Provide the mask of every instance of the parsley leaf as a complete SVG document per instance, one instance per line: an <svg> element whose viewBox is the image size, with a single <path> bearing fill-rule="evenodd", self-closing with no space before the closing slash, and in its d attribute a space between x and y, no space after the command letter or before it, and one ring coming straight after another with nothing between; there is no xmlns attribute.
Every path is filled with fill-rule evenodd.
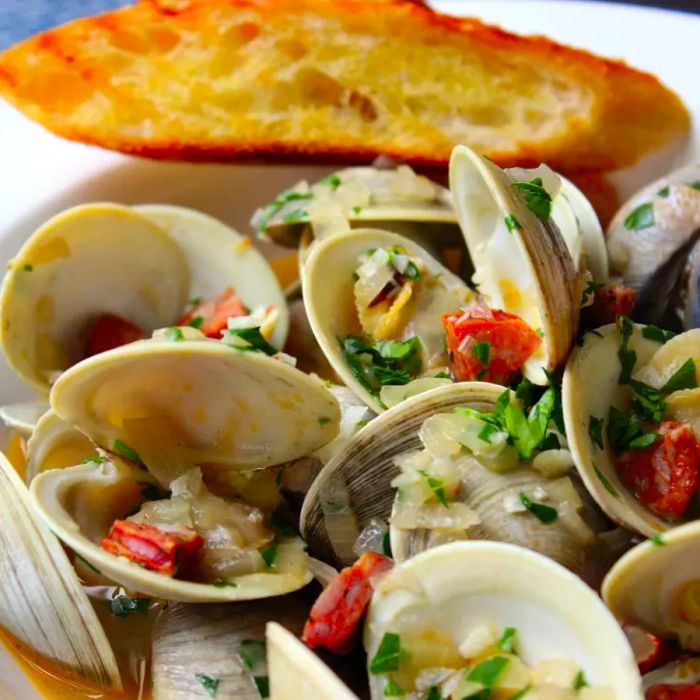
<svg viewBox="0 0 700 700"><path fill-rule="evenodd" d="M33 265L29 264L25 264L23 267L23 270L27 272L32 272L34 268L33 269Z"/></svg>
<svg viewBox="0 0 700 700"><path fill-rule="evenodd" d="M559 517L556 508L540 503L532 501L525 493L521 491L518 494L520 500L524 507L533 515L544 524L549 524L555 521Z"/></svg>
<svg viewBox="0 0 700 700"><path fill-rule="evenodd" d="M552 201L551 197L544 187L542 179L538 177L529 182L518 182L513 185L519 190L523 197L528 208L537 216L542 219L547 219L551 216Z"/></svg>
<svg viewBox="0 0 700 700"><path fill-rule="evenodd" d="M693 359L689 358L668 380L662 389L662 393L667 394L680 390L698 388L695 363Z"/></svg>
<svg viewBox="0 0 700 700"><path fill-rule="evenodd" d="M113 446L113 451L119 454L129 460L143 466L143 462L137 452L132 448L120 439L115 439Z"/></svg>
<svg viewBox="0 0 700 700"><path fill-rule="evenodd" d="M488 366L490 360L491 346L490 342L486 341L481 342L476 342L472 347L472 351L475 357L480 361L483 366Z"/></svg>
<svg viewBox="0 0 700 700"><path fill-rule="evenodd" d="M499 678L509 664L509 659L501 656L495 656L480 663L468 672L467 679L474 682L479 683L490 690L496 687Z"/></svg>
<svg viewBox="0 0 700 700"><path fill-rule="evenodd" d="M269 697L269 678L266 674L265 676L253 676L253 680L254 682L260 698L264 699Z"/></svg>
<svg viewBox="0 0 700 700"><path fill-rule="evenodd" d="M615 488L605 475L600 470L596 465L593 465L594 472L603 485L606 490L611 495L618 499L619 495Z"/></svg>
<svg viewBox="0 0 700 700"><path fill-rule="evenodd" d="M321 416L323 417L319 417L318 422L320 426L323 426L331 422L331 420L329 417Z"/></svg>
<svg viewBox="0 0 700 700"><path fill-rule="evenodd" d="M253 639L245 639L240 642L237 652L241 660L248 670L254 671L266 662L266 646L265 641Z"/></svg>
<svg viewBox="0 0 700 700"><path fill-rule="evenodd" d="M113 615L122 618L126 617L132 612L137 611L143 614L148 613L149 602L149 598L137 597L133 598L121 595L106 601L105 602L108 608Z"/></svg>
<svg viewBox="0 0 700 700"><path fill-rule="evenodd" d="M265 563L268 568L272 567L277 557L278 551L278 544L274 541L271 545L261 551L260 553Z"/></svg>
<svg viewBox="0 0 700 700"><path fill-rule="evenodd" d="M92 456L87 458L82 461L82 464L86 464L93 463L99 465L105 462L105 458L99 455L94 455Z"/></svg>
<svg viewBox="0 0 700 700"><path fill-rule="evenodd" d="M197 316L188 321L187 324L189 326L198 329L200 329L205 319L201 316Z"/></svg>
<svg viewBox="0 0 700 700"><path fill-rule="evenodd" d="M577 674L573 682L573 689L578 690L589 686L589 685L585 677L584 671L580 670Z"/></svg>
<svg viewBox="0 0 700 700"><path fill-rule="evenodd" d="M590 415L589 418L588 432L591 439L600 449L604 449L603 438L604 419Z"/></svg>
<svg viewBox="0 0 700 700"><path fill-rule="evenodd" d="M643 327L642 332L643 337L664 344L677 335L674 332L665 330L653 325L648 325Z"/></svg>
<svg viewBox="0 0 700 700"><path fill-rule="evenodd" d="M636 380L630 379L629 384L633 391L633 409L643 417L656 422L660 422L663 418L667 405L663 399L660 392L645 383Z"/></svg>
<svg viewBox="0 0 700 700"><path fill-rule="evenodd" d="M258 351L270 356L276 355L279 351L266 340L262 335L259 327L248 328L228 329L228 335L240 338L248 344L246 347L236 346L237 349L244 351Z"/></svg>
<svg viewBox="0 0 700 700"><path fill-rule="evenodd" d="M666 542L665 542L661 533L655 533L650 539L649 541L655 546L665 546Z"/></svg>
<svg viewBox="0 0 700 700"><path fill-rule="evenodd" d="M216 697L217 692L220 684L220 679L216 678L203 674L196 674L195 677L196 679L209 696L212 698Z"/></svg>
<svg viewBox="0 0 700 700"><path fill-rule="evenodd" d="M335 189L341 184L341 178L335 173L333 173L323 178L320 182L328 185Z"/></svg>
<svg viewBox="0 0 700 700"><path fill-rule="evenodd" d="M656 195L662 198L667 198L670 194L670 188L669 186L666 186L657 191Z"/></svg>
<svg viewBox="0 0 700 700"><path fill-rule="evenodd" d="M516 397L524 406L531 406L535 403L538 387L525 377L522 377L515 391Z"/></svg>
<svg viewBox="0 0 700 700"><path fill-rule="evenodd" d="M281 193L271 202L262 209L255 223L257 230L260 232L264 231L268 225L286 204L293 201L310 200L312 196L311 192L304 193L291 190L286 190Z"/></svg>
<svg viewBox="0 0 700 700"><path fill-rule="evenodd" d="M590 280L586 285L582 293L580 304L581 307L587 304L591 297L595 294L595 290L604 286L603 284L595 282L595 280Z"/></svg>
<svg viewBox="0 0 700 700"><path fill-rule="evenodd" d="M514 653L517 634L517 630L512 627L506 627L503 632L500 638L497 642L497 646L499 650L508 653Z"/></svg>
<svg viewBox="0 0 700 700"><path fill-rule="evenodd" d="M642 449L651 445L660 439L660 435L655 432L645 432L640 418L634 413L626 414L615 407L611 406L608 417L608 435L611 446L617 453L629 448Z"/></svg>
<svg viewBox="0 0 700 700"><path fill-rule="evenodd" d="M405 692L401 686L392 679L390 679L385 686L383 693L384 697L397 697L405 695Z"/></svg>
<svg viewBox="0 0 700 700"><path fill-rule="evenodd" d="M508 214L504 219L505 224L509 232L522 229L521 225L517 218L512 214Z"/></svg>
<svg viewBox="0 0 700 700"><path fill-rule="evenodd" d="M444 700L437 686L431 686L429 690L427 697L426 695L426 700Z"/></svg>
<svg viewBox="0 0 700 700"><path fill-rule="evenodd" d="M184 336L181 329L178 327L169 327L165 332L166 337L172 341L180 341L184 340Z"/></svg>
<svg viewBox="0 0 700 700"><path fill-rule="evenodd" d="M398 634L387 632L383 636L377 651L370 664L370 672L375 675L392 671L399 670L401 650L400 637Z"/></svg>
<svg viewBox="0 0 700 700"><path fill-rule="evenodd" d="M424 470L419 470L419 472L426 480L429 487L441 505L447 508L448 504L446 497L443 480L433 477Z"/></svg>
<svg viewBox="0 0 700 700"><path fill-rule="evenodd" d="M304 209L298 208L285 215L282 220L282 224L288 225L301 222L308 218L308 213Z"/></svg>
<svg viewBox="0 0 700 700"><path fill-rule="evenodd" d="M624 222L625 229L637 231L648 228L655 224L655 220L653 203L647 202L636 207L626 218Z"/></svg>
<svg viewBox="0 0 700 700"><path fill-rule="evenodd" d="M633 331L634 327L631 320L625 316L620 316L618 319L619 330L622 338L621 344L617 354L621 367L621 371L618 380L618 384L623 384L628 383L631 377L631 373L637 361L637 356L635 351L629 348L629 344Z"/></svg>

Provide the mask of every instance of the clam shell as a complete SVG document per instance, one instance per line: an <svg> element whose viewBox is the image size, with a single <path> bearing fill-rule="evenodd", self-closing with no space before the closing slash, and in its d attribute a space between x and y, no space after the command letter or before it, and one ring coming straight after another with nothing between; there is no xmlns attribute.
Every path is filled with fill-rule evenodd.
<svg viewBox="0 0 700 700"><path fill-rule="evenodd" d="M358 258L369 249L400 245L424 262L428 270L434 275L441 274L449 293L445 295L445 300L438 298L433 312L436 332L442 332L441 317L442 312L454 311L473 297L472 293L460 279L438 263L427 252L411 241L399 235L376 229L359 229L350 233L337 235L315 244L304 268L303 279L303 292L309 321L317 341L333 369L346 385L374 411L381 412L386 409L379 400L359 383L346 364L339 338L361 334L355 303L353 273L358 265Z"/></svg>
<svg viewBox="0 0 700 700"><path fill-rule="evenodd" d="M473 280L490 305L517 314L533 328L541 331L543 338L542 349L528 360L523 370L529 380L544 386L548 381L543 369L551 371L565 361L573 344L579 316L579 297L576 267L560 233L551 220L541 220L531 212L514 189L512 180L503 170L465 146L458 146L453 151L450 164L450 185L461 226L470 255L477 272ZM508 216L514 216L519 225L509 232L505 222Z"/></svg>
<svg viewBox="0 0 700 700"><path fill-rule="evenodd" d="M233 287L237 294L250 309L275 305L279 313L270 341L275 347L282 348L286 341L289 324L289 313L281 287L267 260L251 243L250 238L242 235L224 223L199 211L172 205L149 204L136 206L132 208L161 228L180 248L188 265L190 282L189 297L209 299L219 296L226 287Z"/></svg>
<svg viewBox="0 0 700 700"><path fill-rule="evenodd" d="M475 382L456 384L432 390L406 401L377 417L350 440L344 449L327 463L308 492L301 512L301 531L312 555L338 566L347 566L353 562L352 541L341 546L331 540L336 534L329 533L324 512L341 491L345 491L357 534L374 518L389 521L396 493L390 482L400 473L393 460L396 456L423 447L418 434L423 423L429 416L465 405L481 411L492 411L504 388L496 385ZM525 518L507 513L503 506L504 489L533 488L546 480L533 470L521 469L505 474L494 474L477 464L462 488L465 492L464 500L481 518L481 526L469 534L478 538L504 540L530 547L550 556L578 571L583 564L584 548L559 521L544 526L534 517ZM410 556L436 541L428 531L402 532L391 526L392 549L397 559Z"/></svg>
<svg viewBox="0 0 700 700"><path fill-rule="evenodd" d="M611 569L603 582L602 593L605 602L618 619L628 624L636 624L664 638L677 639L685 650L700 652L700 574L697 563L700 556L700 522L694 521L672 529L652 540L642 542L624 555Z"/></svg>
<svg viewBox="0 0 700 700"><path fill-rule="evenodd" d="M8 405L4 406L0 406L0 419L7 426L18 433L25 438L29 438L34 430L38 421L45 412L49 409L48 405L45 401L37 400Z"/></svg>
<svg viewBox="0 0 700 700"><path fill-rule="evenodd" d="M671 663L647 673L643 677L644 690L647 691L653 686L663 684L695 684L700 683L700 658L697 657Z"/></svg>
<svg viewBox="0 0 700 700"><path fill-rule="evenodd" d="M100 314L111 313L128 318L144 330L170 325L181 313L187 300L189 283L187 265L179 246L157 226L128 207L114 204L89 204L70 209L50 219L28 239L12 262L0 290L1 344L8 363L15 372L42 392L46 392L56 375L81 358L89 325Z"/></svg>
<svg viewBox="0 0 700 700"><path fill-rule="evenodd" d="M372 598L366 622L364 640L369 659L373 659L385 632L400 634L424 626L448 635L458 646L474 626L489 625L498 631L513 626L518 632L518 652L530 666L552 658L570 658L581 668L591 686L606 686L614 690L616 699L642 700L641 681L632 651L623 632L597 595L576 576L546 557L516 546L491 542L456 542L431 549L397 566L380 583ZM382 699L386 676L370 674L372 699Z"/></svg>
<svg viewBox="0 0 700 700"><path fill-rule="evenodd" d="M188 700L203 694L202 680L211 679L210 685L216 683L215 696L218 700L259 700L260 694L253 679L253 674L238 654L242 643L253 640L264 644L266 623L273 620L300 634L309 607L299 597L287 596L259 603L247 603L211 605L172 604L162 611L157 620L153 631L152 675L154 700Z"/></svg>
<svg viewBox="0 0 700 700"><path fill-rule="evenodd" d="M80 677L99 685L118 689L122 686L116 659L92 606L61 545L34 511L25 486L4 456L0 454L0 587L0 625L28 646Z"/></svg>
<svg viewBox="0 0 700 700"><path fill-rule="evenodd" d="M589 434L590 416L607 420L610 406L626 410L631 402L631 389L618 384L620 369L617 353L620 345L620 338L616 325L610 324L584 336L584 343L573 352L564 373L562 392L563 413L570 449L579 472L587 488L603 511L617 523L649 537L666 530L671 526L669 522L655 514L639 501L618 477L607 435L603 429L604 450L598 447ZM635 326L629 347L637 353L637 368L648 366L640 372L659 377L662 373L654 370L659 357L668 358L671 350L675 358L679 350L682 354L687 350L683 335L663 345L642 336L642 326ZM667 398L669 409L687 419L688 413L700 416L700 391L676 391ZM676 367L698 351L684 354L682 360L668 360L669 365ZM668 371L668 365L664 360L663 377ZM665 380L661 380L658 386L662 386Z"/></svg>
<svg viewBox="0 0 700 700"><path fill-rule="evenodd" d="M270 621L267 626L266 631L270 688L270 697L276 700L298 700L302 698L312 698L316 700L357 700L357 698L329 668L307 647L300 640L279 624Z"/></svg>
<svg viewBox="0 0 700 700"><path fill-rule="evenodd" d="M69 467L79 463L95 454L96 449L92 442L82 433L56 415L52 410L48 410L38 421L32 435L27 442L27 463L25 475L25 480L29 484L38 473L51 469Z"/></svg>
<svg viewBox="0 0 700 700"><path fill-rule="evenodd" d="M85 360L66 371L56 382L51 393L51 405L58 416L77 428L103 449L112 449L117 439L138 450L163 449L174 464L195 465L210 463L233 469L248 469L271 466L305 456L330 441L337 434L340 416L337 402L320 381L261 353L235 351L220 341L203 338L177 341L154 339L137 342ZM133 440L135 425L139 426L137 440ZM149 460L144 452L141 456L148 465Z"/></svg>

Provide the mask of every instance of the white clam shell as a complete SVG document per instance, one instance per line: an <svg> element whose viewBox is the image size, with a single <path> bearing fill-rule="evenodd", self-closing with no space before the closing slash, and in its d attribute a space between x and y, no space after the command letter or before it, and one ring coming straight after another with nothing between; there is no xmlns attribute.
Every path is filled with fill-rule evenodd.
<svg viewBox="0 0 700 700"><path fill-rule="evenodd" d="M359 700L350 690L317 656L296 637L278 623L269 622L266 631L270 696L274 700L298 700L305 698L316 700Z"/></svg>
<svg viewBox="0 0 700 700"><path fill-rule="evenodd" d="M662 637L677 639L684 649L696 652L700 651L700 575L697 564L700 557L700 522L694 521L675 528L652 540L642 542L624 555L612 568L603 582L602 593L605 602L618 619L626 623L638 625Z"/></svg>
<svg viewBox="0 0 700 700"><path fill-rule="evenodd" d="M337 235L315 244L304 268L303 277L303 291L309 322L319 344L330 364L345 384L374 411L381 412L386 409L379 400L360 384L347 366L339 340L349 335L361 334L355 303L353 274L358 266L358 258L369 249L401 245L413 256L420 258L432 275L440 275L449 293L444 294L447 308L441 308L442 298L437 299L435 308L431 307L431 319L427 323L433 323L438 334L442 330L441 313L458 310L460 303L465 304L474 296L462 280L441 265L426 251L413 242L396 234L376 229L359 229L350 233Z"/></svg>
<svg viewBox="0 0 700 700"><path fill-rule="evenodd" d="M524 375L536 384L545 385L548 381L543 369L552 370L564 362L572 346L578 321L579 301L576 268L563 238L551 221L542 221L531 212L514 190L512 181L506 172L465 146L458 146L453 150L450 165L450 185L461 226L476 272L474 281L489 303L519 316L543 335L543 346L524 366ZM520 226L509 231L505 221L508 216L514 216ZM511 290L504 292L504 283Z"/></svg>
<svg viewBox="0 0 700 700"><path fill-rule="evenodd" d="M29 438L34 430L38 421L41 417L49 408L47 402L40 400L36 400L2 406L0 406L0 420L25 438Z"/></svg>
<svg viewBox="0 0 700 700"><path fill-rule="evenodd" d="M700 658L697 657L671 663L647 673L643 677L643 683L645 691L656 685L665 684L695 684L700 683Z"/></svg>
<svg viewBox="0 0 700 700"><path fill-rule="evenodd" d="M619 700L642 700L641 681L632 651L623 632L597 595L576 576L546 557L516 546L492 542L456 542L431 549L399 565L380 582L371 602L366 623L364 639L369 660L374 657L385 632L400 634L410 628L438 629L459 644L471 629L483 625L491 626L497 630L514 627L518 634L518 653L529 666L555 657L571 659L583 670L591 686L608 686ZM382 699L386 676L369 675L373 700Z"/></svg>

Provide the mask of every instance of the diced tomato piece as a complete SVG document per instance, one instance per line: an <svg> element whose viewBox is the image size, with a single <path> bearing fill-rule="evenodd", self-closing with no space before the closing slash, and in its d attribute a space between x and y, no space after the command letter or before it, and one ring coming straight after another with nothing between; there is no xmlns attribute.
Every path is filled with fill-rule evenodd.
<svg viewBox="0 0 700 700"><path fill-rule="evenodd" d="M204 542L202 536L191 530L167 531L154 526L142 524L127 520L115 520L108 535L101 542L102 548L115 555L124 556L148 569L168 575L185 574L194 566Z"/></svg>
<svg viewBox="0 0 700 700"><path fill-rule="evenodd" d="M248 315L249 310L236 294L229 286L218 298L201 301L191 310L179 319L176 326L194 325L208 337L220 338L222 333L227 327L227 319Z"/></svg>
<svg viewBox="0 0 700 700"><path fill-rule="evenodd" d="M375 577L390 570L394 564L391 559L373 552L365 552L352 566L342 570L324 590L314 604L302 635L302 640L311 647L324 647L334 653L346 653L351 649L355 632L358 628L371 599Z"/></svg>
<svg viewBox="0 0 700 700"><path fill-rule="evenodd" d="M112 314L101 314L93 324L88 337L85 356L90 357L105 351L119 347L144 338L145 334L140 328L131 322L119 316Z"/></svg>
<svg viewBox="0 0 700 700"><path fill-rule="evenodd" d="M594 328L615 322L619 315L631 316L634 310L636 301L636 290L622 285L605 285L595 289L592 305L586 307L582 310L584 325L590 328Z"/></svg>
<svg viewBox="0 0 700 700"><path fill-rule="evenodd" d="M446 334L446 344L449 354L452 371L458 381L480 380L497 383L506 384L539 347L542 341L536 332L517 315L500 310L476 306L455 313L444 314L442 319Z"/></svg>
<svg viewBox="0 0 700 700"><path fill-rule="evenodd" d="M684 513L690 500L697 490L699 484L700 446L690 425L684 422L664 421L656 430L663 437L650 447L642 449L631 449L621 454L615 463L621 478L640 500L659 516L671 518L680 518Z"/></svg>
<svg viewBox="0 0 700 700"><path fill-rule="evenodd" d="M679 651L667 641L635 625L623 625L624 631L634 652L640 673L644 674L649 672L679 658Z"/></svg>
<svg viewBox="0 0 700 700"><path fill-rule="evenodd" d="M700 700L700 685L696 684L687 684L683 685L675 684L662 684L650 687L646 693L646 700Z"/></svg>

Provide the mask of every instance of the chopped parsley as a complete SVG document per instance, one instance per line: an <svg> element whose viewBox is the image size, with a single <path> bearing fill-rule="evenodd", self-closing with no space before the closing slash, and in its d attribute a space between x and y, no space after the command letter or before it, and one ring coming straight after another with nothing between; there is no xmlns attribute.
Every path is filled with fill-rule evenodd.
<svg viewBox="0 0 700 700"><path fill-rule="evenodd" d="M588 687L589 685L585 677L585 674L583 670L579 670L579 671L575 677L573 683L573 689L578 690Z"/></svg>
<svg viewBox="0 0 700 700"><path fill-rule="evenodd" d="M626 414L615 407L611 406L608 417L608 437L613 450L621 452L629 448L642 449L651 445L658 441L661 436L655 432L644 431L641 419L634 413Z"/></svg>
<svg viewBox="0 0 700 700"><path fill-rule="evenodd" d="M515 644L517 636L517 630L512 627L506 627L501 636L497 642L497 646L499 650L508 653L514 653L515 649Z"/></svg>
<svg viewBox="0 0 700 700"><path fill-rule="evenodd" d="M260 698L264 699L269 697L269 677L266 675L262 676L253 676L253 680Z"/></svg>
<svg viewBox="0 0 700 700"><path fill-rule="evenodd" d="M266 340L262 335L259 327L254 327L250 328L246 328L228 329L228 335L243 340L248 345L244 346L235 345L236 349L243 351L247 351L262 352L269 356L277 355L279 351Z"/></svg>
<svg viewBox="0 0 700 700"><path fill-rule="evenodd" d="M596 289L602 288L604 285L600 283L595 282L595 280L591 280L587 282L587 283L582 293L580 304L582 306L586 305L594 294Z"/></svg>
<svg viewBox="0 0 700 700"><path fill-rule="evenodd" d="M120 595L112 599L104 602L112 614L112 615L123 618L128 616L132 612L136 611L145 614L148 612L149 604L149 598L137 597L132 598L124 595Z"/></svg>
<svg viewBox="0 0 700 700"><path fill-rule="evenodd" d="M698 388L696 369L693 358L689 358L669 379L661 390L665 395L679 390Z"/></svg>
<svg viewBox="0 0 700 700"><path fill-rule="evenodd" d="M209 696L212 698L216 697L217 692L220 684L220 679L216 678L203 674L196 674L195 677L196 679Z"/></svg>
<svg viewBox="0 0 700 700"><path fill-rule="evenodd" d="M491 346L490 342L485 341L474 343L472 347L472 351L475 357L480 361L483 366L488 366L490 360Z"/></svg>
<svg viewBox="0 0 700 700"><path fill-rule="evenodd" d="M318 422L320 426L323 426L331 422L331 420L329 417L321 416L323 417L319 417Z"/></svg>
<svg viewBox="0 0 700 700"><path fill-rule="evenodd" d="M603 485L607 492L614 497L618 499L619 495L615 488L605 475L600 470L596 465L593 465L594 472Z"/></svg>
<svg viewBox="0 0 700 700"><path fill-rule="evenodd" d="M335 189L341 184L341 179L337 174L333 173L323 178L320 182L324 184L328 185Z"/></svg>
<svg viewBox="0 0 700 700"><path fill-rule="evenodd" d="M444 700L437 686L431 686L425 700Z"/></svg>
<svg viewBox="0 0 700 700"><path fill-rule="evenodd" d="M260 233L265 230L269 224L285 205L290 202L308 200L312 198L310 191L305 193L292 190L286 190L281 193L271 202L262 209L255 223L257 229Z"/></svg>
<svg viewBox="0 0 700 700"><path fill-rule="evenodd" d="M603 438L604 419L590 415L589 418L588 432L591 439L600 449L604 449Z"/></svg>
<svg viewBox="0 0 700 700"><path fill-rule="evenodd" d="M385 697L397 697L405 695L405 692L401 686L397 682L390 678L385 687L383 693Z"/></svg>
<svg viewBox="0 0 700 700"><path fill-rule="evenodd" d="M523 506L543 524L549 524L555 521L558 517L558 511L554 507L544 504L532 501L524 492L520 491L518 494L520 500Z"/></svg>
<svg viewBox="0 0 700 700"><path fill-rule="evenodd" d="M530 684L508 698L507 700L521 700L528 694L531 689Z"/></svg>
<svg viewBox="0 0 700 700"><path fill-rule="evenodd" d="M272 567L277 557L278 551L278 544L274 541L270 546L264 549L260 552L263 559L267 567L270 568Z"/></svg>
<svg viewBox="0 0 700 700"><path fill-rule="evenodd" d="M237 588L238 584L236 582L221 580L217 580L212 583L212 585L218 588L226 588L228 587Z"/></svg>
<svg viewBox="0 0 700 700"><path fill-rule="evenodd" d="M377 394L382 385L404 385L410 382L412 377L419 373L421 366L421 345L417 336L405 341L388 340L369 345L359 336L349 336L340 341L346 363L351 372L360 384L371 393Z"/></svg>
<svg viewBox="0 0 700 700"><path fill-rule="evenodd" d="M434 375L434 378L441 378L450 379L450 375L445 372L445 371L441 371Z"/></svg>
<svg viewBox="0 0 700 700"><path fill-rule="evenodd" d="M650 539L651 544L658 547L661 546L665 546L666 544L661 533L655 533Z"/></svg>
<svg viewBox="0 0 700 700"><path fill-rule="evenodd" d="M647 202L636 207L626 218L624 222L625 229L637 231L649 228L655 224L655 220L653 203Z"/></svg>
<svg viewBox="0 0 700 700"><path fill-rule="evenodd" d="M104 463L105 459L105 458L101 456L96 454L83 460L81 464L88 464L93 463L97 465Z"/></svg>
<svg viewBox="0 0 700 700"><path fill-rule="evenodd" d="M513 231L522 229L521 225L517 218L512 214L510 214L504 218L505 224L509 232L513 232Z"/></svg>
<svg viewBox="0 0 700 700"><path fill-rule="evenodd" d="M299 208L295 209L283 217L282 224L288 225L298 223L303 221L308 218L308 213L303 209Z"/></svg>
<svg viewBox="0 0 700 700"><path fill-rule="evenodd" d="M197 316L188 321L186 325L198 329L200 329L205 319L201 316Z"/></svg>
<svg viewBox="0 0 700 700"><path fill-rule="evenodd" d="M247 639L240 642L237 652L243 663L249 670L253 671L266 662L266 645L263 640Z"/></svg>
<svg viewBox="0 0 700 700"><path fill-rule="evenodd" d="M523 197L528 208L537 216L542 219L547 219L551 216L552 201L551 197L544 187L542 179L538 177L528 182L518 182L513 185L519 190Z"/></svg>
<svg viewBox="0 0 700 700"><path fill-rule="evenodd" d="M27 272L32 272L34 268L33 265L29 264L25 264L23 267L23 270Z"/></svg>
<svg viewBox="0 0 700 700"><path fill-rule="evenodd" d="M370 672L375 675L399 670L400 663L401 649L400 637L398 634L387 632L383 636L377 651L370 663Z"/></svg>
<svg viewBox="0 0 700 700"><path fill-rule="evenodd" d="M668 185L664 187L657 191L656 195L662 198L667 198L670 194L670 188Z"/></svg>
<svg viewBox="0 0 700 700"><path fill-rule="evenodd" d="M170 327L164 332L167 338L172 341L180 341L184 340L184 336L181 328L177 327Z"/></svg>
<svg viewBox="0 0 700 700"><path fill-rule="evenodd" d="M137 452L132 448L120 439L115 439L113 446L113 451L127 459L143 466L143 462Z"/></svg>
<svg viewBox="0 0 700 700"><path fill-rule="evenodd" d="M677 335L674 332L662 329L653 325L647 325L642 328L642 336L647 339L664 344Z"/></svg>
<svg viewBox="0 0 700 700"><path fill-rule="evenodd" d="M526 377L522 377L515 391L516 397L519 400L526 406L532 406L536 401L538 387L528 379Z"/></svg>
<svg viewBox="0 0 700 700"><path fill-rule="evenodd" d="M354 206L353 205L352 210L355 215L359 215L361 213L362 209L362 207L358 206Z"/></svg>
<svg viewBox="0 0 700 700"><path fill-rule="evenodd" d="M448 504L446 497L444 485L444 481L432 476L423 470L419 470L419 472L426 480L429 487L441 505L447 508Z"/></svg>
<svg viewBox="0 0 700 700"><path fill-rule="evenodd" d="M188 304L193 307L195 307L199 306L202 302L203 301L202 297L194 297L189 300Z"/></svg>
<svg viewBox="0 0 700 700"><path fill-rule="evenodd" d="M384 555L390 558L393 558L392 550L391 549L390 533L388 530L384 535L382 542L382 548Z"/></svg>
<svg viewBox="0 0 700 700"><path fill-rule="evenodd" d="M632 321L625 316L618 317L619 330L621 335L622 341L617 353L621 368L618 384L624 384L629 383L632 371L637 361L637 356L635 351L629 348L629 344L634 328Z"/></svg>
<svg viewBox="0 0 700 700"><path fill-rule="evenodd" d="M508 658L500 656L495 656L478 664L468 672L467 680L479 683L486 689L491 690L496 687L499 678L505 670L509 663Z"/></svg>

